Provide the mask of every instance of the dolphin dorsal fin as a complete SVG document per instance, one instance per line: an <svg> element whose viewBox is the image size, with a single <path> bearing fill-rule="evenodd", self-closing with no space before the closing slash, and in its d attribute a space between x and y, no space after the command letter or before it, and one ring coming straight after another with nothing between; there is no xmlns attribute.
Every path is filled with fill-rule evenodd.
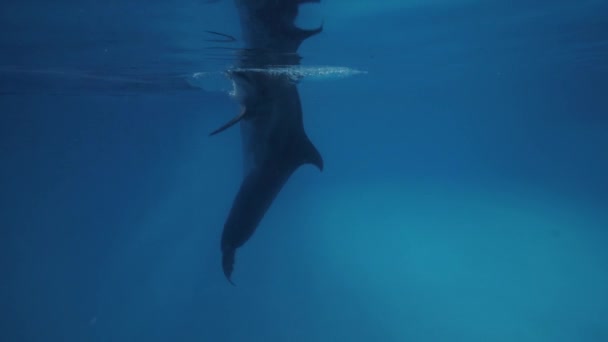
<svg viewBox="0 0 608 342"><path fill-rule="evenodd" d="M321 171L323 170L324 164L323 158L319 152L309 139L306 136L299 146L299 151L298 155L300 158L300 164L311 164L317 167Z"/></svg>
<svg viewBox="0 0 608 342"><path fill-rule="evenodd" d="M212 132L208 135L212 136L222 132L227 129L231 127L237 123L241 120L247 115L247 111L246 108L243 108L240 114L236 116L229 121L225 124Z"/></svg>

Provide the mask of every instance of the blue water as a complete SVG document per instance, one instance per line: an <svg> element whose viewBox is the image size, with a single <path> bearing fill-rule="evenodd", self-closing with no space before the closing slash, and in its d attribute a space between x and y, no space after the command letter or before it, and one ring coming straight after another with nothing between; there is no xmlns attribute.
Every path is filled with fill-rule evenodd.
<svg viewBox="0 0 608 342"><path fill-rule="evenodd" d="M608 3L604 0L558 1L405 0L369 1L326 0L322 9L326 30L302 45L303 65L341 66L368 73L345 78L300 83L306 131L326 160L322 174L311 166L299 169L276 200L251 241L239 251L233 287L222 277L218 237L241 178L240 136L237 128L211 138L206 135L237 113L239 107L225 93L190 86L185 80L196 72L220 71L230 64L229 54L211 52L205 29L240 35L233 2L183 1L28 1L0 3L0 341L608 341L608 75Z"/></svg>

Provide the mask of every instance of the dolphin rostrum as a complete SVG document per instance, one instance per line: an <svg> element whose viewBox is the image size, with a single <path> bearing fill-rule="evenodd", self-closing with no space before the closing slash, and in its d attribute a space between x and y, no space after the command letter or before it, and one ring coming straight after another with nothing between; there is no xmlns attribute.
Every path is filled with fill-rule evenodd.
<svg viewBox="0 0 608 342"><path fill-rule="evenodd" d="M221 239L222 265L225 276L233 284L231 277L234 266L236 249L248 241L277 195L294 171L304 164L312 164L322 171L323 159L306 134L303 126L302 109L299 94L293 79L286 75L266 72L260 72L276 66L291 66L299 64L298 48L304 40L322 31L322 24L318 29L307 30L295 26L299 5L306 3L317 3L321 0L234 0L239 14L244 44L236 68L227 72L235 87L234 94L241 106L241 113L210 134L214 135L240 122L244 159L244 178L226 220Z"/></svg>

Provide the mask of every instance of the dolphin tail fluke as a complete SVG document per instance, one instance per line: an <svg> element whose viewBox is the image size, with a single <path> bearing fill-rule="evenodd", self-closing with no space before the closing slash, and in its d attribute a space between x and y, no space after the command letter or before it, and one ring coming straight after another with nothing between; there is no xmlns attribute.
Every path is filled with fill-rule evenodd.
<svg viewBox="0 0 608 342"><path fill-rule="evenodd" d="M240 114L236 116L225 124L219 128L210 133L210 136L212 136L222 132L231 127L237 123L244 118L247 112L246 109L243 109Z"/></svg>

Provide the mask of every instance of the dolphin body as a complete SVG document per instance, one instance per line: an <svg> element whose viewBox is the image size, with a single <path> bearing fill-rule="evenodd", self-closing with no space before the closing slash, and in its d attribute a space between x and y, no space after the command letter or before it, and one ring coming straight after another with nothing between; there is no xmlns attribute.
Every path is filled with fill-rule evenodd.
<svg viewBox="0 0 608 342"><path fill-rule="evenodd" d="M230 284L235 261L236 250L248 241L277 195L294 171L304 164L312 164L322 171L323 167L322 157L306 135L303 124L301 103L296 85L288 76L268 73L258 71L277 65L286 66L299 64L298 48L304 40L322 31L322 26L313 30L304 30L295 26L299 5L306 3L317 3L321 0L235 0L239 15L244 43L236 68L227 72L235 87L234 95L241 104L241 114L210 134L216 134L240 122L244 159L244 178L226 220L221 239L222 263L223 271Z"/></svg>

